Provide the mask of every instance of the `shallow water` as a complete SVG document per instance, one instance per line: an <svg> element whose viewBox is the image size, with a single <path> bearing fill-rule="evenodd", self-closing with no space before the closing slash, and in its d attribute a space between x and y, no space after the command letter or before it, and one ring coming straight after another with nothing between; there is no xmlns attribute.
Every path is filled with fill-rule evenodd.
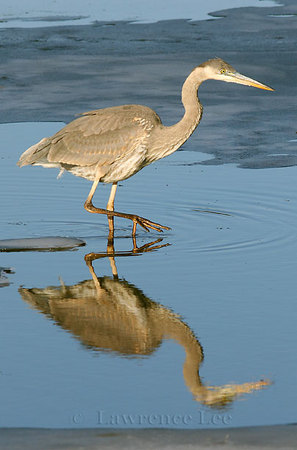
<svg viewBox="0 0 297 450"><path fill-rule="evenodd" d="M296 301L297 197L295 188L297 167L271 169L245 170L232 165L201 165L208 157L189 146L189 151L180 151L144 170L120 185L116 204L117 210L137 213L171 227L171 231L161 234L139 230L137 240L138 251L133 248L130 222L117 219L114 249L107 247L108 226L106 218L89 214L82 207L91 185L88 181L66 174L57 182L54 171L36 167L19 169L15 164L21 151L42 137L53 133L61 127L62 123L1 124L1 156L2 209L1 220L2 239L38 238L45 236L75 237L85 241L87 245L70 251L1 253L1 336L1 377L3 389L1 406L2 426L35 427L121 427L166 426L182 428L240 426L291 423L296 421ZM104 205L109 195L109 186L100 186L95 197L94 204ZM84 256L93 252L98 253L94 259ZM163 238L149 247L140 247Z"/></svg>

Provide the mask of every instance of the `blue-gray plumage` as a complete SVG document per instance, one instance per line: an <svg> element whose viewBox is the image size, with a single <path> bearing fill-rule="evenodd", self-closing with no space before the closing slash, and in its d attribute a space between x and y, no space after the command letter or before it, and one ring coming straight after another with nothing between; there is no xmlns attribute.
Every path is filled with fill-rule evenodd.
<svg viewBox="0 0 297 450"><path fill-rule="evenodd" d="M219 58L208 61L194 68L184 83L182 89L182 102L185 110L183 118L176 124L168 127L163 125L159 116L151 109L145 106L137 105L125 105L91 111L84 113L78 118L67 125L51 137L45 138L25 151L21 156L18 162L18 166L31 165L40 165L46 167L55 167L93 181L92 187L85 204L85 209L90 212L108 215L110 231L113 232L113 216L123 217L133 221L133 236L135 235L137 223L147 230L150 228L160 232L170 228L133 214L121 213L114 211L114 204L117 182L129 178L147 165L176 151L191 135L201 120L202 114L202 106L197 95L198 88L202 82L208 79L212 79L241 84L268 90L273 89L238 73L234 68ZM99 182L113 183L107 209L95 208L92 203L94 193Z"/></svg>

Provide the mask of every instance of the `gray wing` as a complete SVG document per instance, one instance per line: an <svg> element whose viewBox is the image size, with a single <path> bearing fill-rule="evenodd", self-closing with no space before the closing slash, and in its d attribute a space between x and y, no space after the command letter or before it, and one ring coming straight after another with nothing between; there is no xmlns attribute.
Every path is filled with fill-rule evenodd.
<svg viewBox="0 0 297 450"><path fill-rule="evenodd" d="M50 138L45 138L37 144L26 151L20 158L19 165L33 164L46 158L48 162L53 164L60 163L83 166L89 166L94 164L103 165L108 165L119 159L126 156L138 146L144 145L151 131L156 125L160 125L161 121L158 115L151 108L135 105L126 105L122 106L91 111L85 113L77 119L71 122Z"/></svg>

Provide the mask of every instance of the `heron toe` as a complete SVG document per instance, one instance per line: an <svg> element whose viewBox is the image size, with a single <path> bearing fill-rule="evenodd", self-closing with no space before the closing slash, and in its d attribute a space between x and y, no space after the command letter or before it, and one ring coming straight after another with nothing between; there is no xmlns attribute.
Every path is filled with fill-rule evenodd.
<svg viewBox="0 0 297 450"><path fill-rule="evenodd" d="M148 229L152 229L159 232L163 232L163 228L165 230L169 230L172 228L165 226L164 226L158 223L153 222L145 218L135 215L132 220L133 220L133 230L132 234L135 235L136 231L136 228L137 224L139 225L147 231L149 232L150 230Z"/></svg>

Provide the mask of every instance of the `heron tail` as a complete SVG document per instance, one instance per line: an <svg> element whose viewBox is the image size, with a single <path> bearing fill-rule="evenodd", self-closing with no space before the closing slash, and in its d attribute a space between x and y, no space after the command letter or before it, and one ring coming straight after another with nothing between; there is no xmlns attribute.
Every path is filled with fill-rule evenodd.
<svg viewBox="0 0 297 450"><path fill-rule="evenodd" d="M27 149L21 156L17 164L20 168L26 165L39 164L43 165L42 164L42 162L45 161L48 153L50 144L50 140L47 138L43 138L41 141Z"/></svg>

